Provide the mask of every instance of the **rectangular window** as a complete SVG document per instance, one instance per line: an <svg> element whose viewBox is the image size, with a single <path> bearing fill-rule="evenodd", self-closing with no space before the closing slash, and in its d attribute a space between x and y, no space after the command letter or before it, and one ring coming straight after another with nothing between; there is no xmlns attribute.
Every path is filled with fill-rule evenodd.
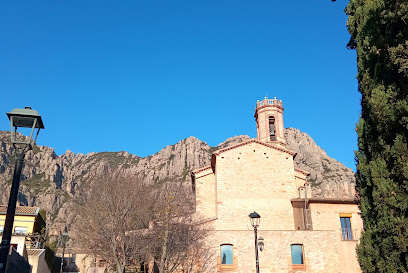
<svg viewBox="0 0 408 273"><path fill-rule="evenodd" d="M291 246L291 250L292 264L295 265L302 265L304 264L303 257L303 245L299 244L292 244Z"/></svg>
<svg viewBox="0 0 408 273"><path fill-rule="evenodd" d="M232 245L221 245L221 264L224 265L233 265L233 252Z"/></svg>
<svg viewBox="0 0 408 273"><path fill-rule="evenodd" d="M3 233L4 229L4 226L0 226L0 233Z"/></svg>
<svg viewBox="0 0 408 273"><path fill-rule="evenodd" d="M17 234L27 234L27 227L15 227L14 233Z"/></svg>
<svg viewBox="0 0 408 273"><path fill-rule="evenodd" d="M342 240L353 240L353 233L351 227L351 218L349 217L340 217L341 226L342 234Z"/></svg>

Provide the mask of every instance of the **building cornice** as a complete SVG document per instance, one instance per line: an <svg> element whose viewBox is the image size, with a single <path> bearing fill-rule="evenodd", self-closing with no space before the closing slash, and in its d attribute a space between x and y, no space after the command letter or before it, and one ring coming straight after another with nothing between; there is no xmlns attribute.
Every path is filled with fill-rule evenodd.
<svg viewBox="0 0 408 273"><path fill-rule="evenodd" d="M334 204L359 204L358 200L354 199L349 199L331 198L309 198L307 199L308 203L315 203ZM290 200L293 202L303 202L306 200L303 198L294 198Z"/></svg>
<svg viewBox="0 0 408 273"><path fill-rule="evenodd" d="M283 113L284 109L281 105L272 104L274 105L268 104L266 105L262 105L264 106L257 107L255 111L259 111L258 112L266 108L271 108L273 107L278 109L282 111Z"/></svg>

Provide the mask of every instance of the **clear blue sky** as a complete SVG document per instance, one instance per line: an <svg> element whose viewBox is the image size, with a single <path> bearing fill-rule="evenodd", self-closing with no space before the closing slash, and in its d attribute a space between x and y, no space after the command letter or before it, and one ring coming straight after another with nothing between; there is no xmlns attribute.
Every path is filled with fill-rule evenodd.
<svg viewBox="0 0 408 273"><path fill-rule="evenodd" d="M0 2L0 112L4 113L0 120L0 130L9 130L9 122L5 113L15 108L31 106L42 114L46 130L40 133L38 144L54 147L58 156L68 149L76 153L124 150L143 157L157 152L164 147L192 135L214 147L229 137L242 134L256 137L256 129L253 115L256 101L266 95L283 100L285 109L285 127L295 127L308 134L331 156L342 162L348 167L355 169L354 154L356 147L356 134L354 129L360 113L360 96L357 90L356 72L356 52L345 49L349 39L344 11L347 1L343 0L333 3L329 0L311 1L230 0L204 1L179 0L156 1L102 1L78 0L22 1L17 0Z"/></svg>

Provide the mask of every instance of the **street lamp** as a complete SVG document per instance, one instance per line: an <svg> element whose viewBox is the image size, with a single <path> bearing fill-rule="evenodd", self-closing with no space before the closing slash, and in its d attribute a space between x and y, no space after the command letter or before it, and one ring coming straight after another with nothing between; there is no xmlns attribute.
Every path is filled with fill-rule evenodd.
<svg viewBox="0 0 408 273"><path fill-rule="evenodd" d="M63 233L62 235L63 249L61 263L60 269L60 273L64 272L63 271L64 255L65 249L65 245L69 237L68 233Z"/></svg>
<svg viewBox="0 0 408 273"><path fill-rule="evenodd" d="M16 152L16 160L12 184L10 194L5 222L2 239L0 247L0 273L6 273L7 262L10 248L10 244L17 200L21 173L25 155L27 151L31 150L37 139L40 129L45 129L41 117L36 110L32 110L31 107L25 107L25 109L15 109L7 113L8 118L10 119L11 127L11 141ZM31 128L31 134L28 136L22 136L16 133L18 128ZM38 129L34 139L33 138L34 129Z"/></svg>
<svg viewBox="0 0 408 273"><path fill-rule="evenodd" d="M257 230L258 226L259 228L260 220L261 216L257 213L255 211L249 214L251 224L253 226L255 235L255 246L256 264L256 273L259 273L259 266L258 249L258 245Z"/></svg>

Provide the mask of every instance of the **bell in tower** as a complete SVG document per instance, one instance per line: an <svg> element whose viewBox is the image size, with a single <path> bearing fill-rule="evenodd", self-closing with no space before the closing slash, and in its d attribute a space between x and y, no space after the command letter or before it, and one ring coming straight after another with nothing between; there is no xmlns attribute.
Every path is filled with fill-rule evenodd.
<svg viewBox="0 0 408 273"><path fill-rule="evenodd" d="M286 146L286 141L284 136L283 113L284 108L283 107L282 101L277 101L276 97L273 99L269 99L265 97L263 101L258 101L255 111L255 116L257 128L257 139L263 142L270 142L284 146Z"/></svg>
<svg viewBox="0 0 408 273"><path fill-rule="evenodd" d="M269 123L270 139L271 141L275 141L276 140L275 127L275 118L272 116L270 116L269 119Z"/></svg>

